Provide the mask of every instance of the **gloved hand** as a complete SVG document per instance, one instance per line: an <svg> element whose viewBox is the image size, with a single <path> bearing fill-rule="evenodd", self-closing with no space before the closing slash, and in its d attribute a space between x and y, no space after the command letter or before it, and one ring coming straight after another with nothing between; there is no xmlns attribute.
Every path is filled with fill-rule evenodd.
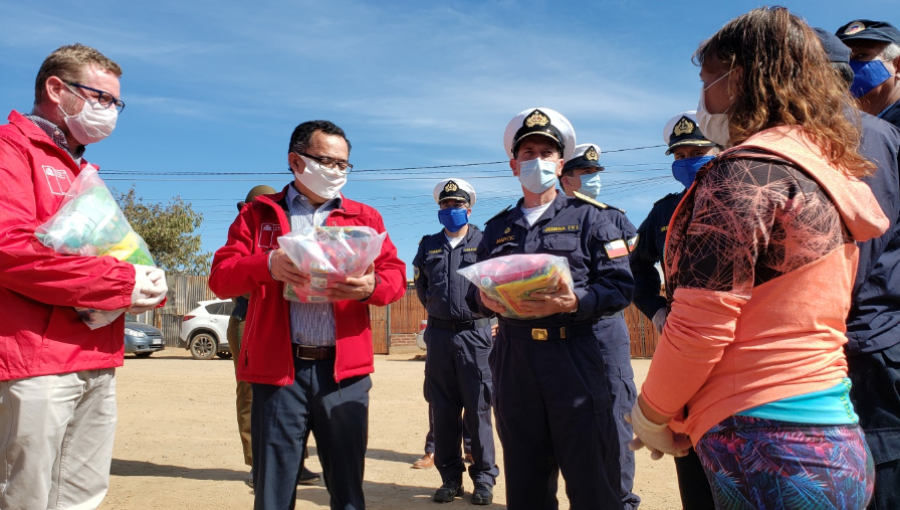
<svg viewBox="0 0 900 510"><path fill-rule="evenodd" d="M666 321L667 315L667 311L666 307L662 307L655 313L652 319L652 322L657 329L658 333L661 334L663 330Z"/></svg>
<svg viewBox="0 0 900 510"><path fill-rule="evenodd" d="M168 290L164 273L161 269L149 266L139 265L135 265L135 284L132 296L132 301L128 311L135 314L143 313L152 309L161 302L166 296Z"/></svg>
<svg viewBox="0 0 900 510"><path fill-rule="evenodd" d="M678 457L686 456L691 445L689 438L682 434L676 434L665 424L657 424L646 418L640 407L639 402L636 402L631 412L624 415L625 420L633 426L634 433L637 437L629 443L628 448L633 451L646 447L651 453L651 459L659 461L666 453Z"/></svg>

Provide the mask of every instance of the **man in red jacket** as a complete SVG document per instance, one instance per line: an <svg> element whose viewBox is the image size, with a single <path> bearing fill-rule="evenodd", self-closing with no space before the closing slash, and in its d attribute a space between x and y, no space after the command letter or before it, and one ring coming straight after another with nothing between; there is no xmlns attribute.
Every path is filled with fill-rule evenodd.
<svg viewBox="0 0 900 510"><path fill-rule="evenodd" d="M108 257L61 255L44 246L35 238L35 229L54 215L76 176L89 165L82 157L86 145L98 142L110 134L125 103L119 100L121 67L94 49L77 44L59 48L46 58L37 74L33 113L25 115L12 111L7 124L0 127L0 290L3 313L0 328L0 509L97 508L107 493L116 419L115 367L123 365L124 339L124 315L106 326L91 331L73 307L113 310L128 308L136 314L151 309L163 300L167 291L163 271L147 266L136 266Z"/></svg>
<svg viewBox="0 0 900 510"><path fill-rule="evenodd" d="M390 239L386 238L374 265L360 278L347 278L328 291L329 303L300 303L283 299L284 284L303 286L311 277L299 271L279 246L276 238L292 230L317 226L367 226L384 233L385 227L377 210L344 197L340 191L352 166L348 161L351 146L342 129L328 121L309 121L296 127L290 139L288 161L295 179L278 194L258 196L257 201L246 205L230 228L227 243L214 254L209 287L223 299L251 293L245 328L246 334L238 360L238 378L251 383L253 391L251 429L254 466L255 509L261 510L294 508L303 450L310 432L314 434L332 509L355 510L366 508L362 485L368 426L368 396L374 364L368 305L384 306L400 299L406 291L405 267Z"/></svg>

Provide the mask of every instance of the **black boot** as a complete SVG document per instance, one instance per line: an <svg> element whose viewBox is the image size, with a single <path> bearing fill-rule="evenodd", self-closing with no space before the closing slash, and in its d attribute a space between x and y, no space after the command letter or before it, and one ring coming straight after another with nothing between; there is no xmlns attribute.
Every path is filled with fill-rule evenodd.
<svg viewBox="0 0 900 510"><path fill-rule="evenodd" d="M485 483L480 482L475 484L475 487L472 493L472 504L477 505L489 505L492 503L493 495L491 486Z"/></svg>
<svg viewBox="0 0 900 510"><path fill-rule="evenodd" d="M453 479L444 481L443 485L436 491L433 497L433 502L442 503L452 502L455 498L463 496L464 492L463 487L461 482Z"/></svg>

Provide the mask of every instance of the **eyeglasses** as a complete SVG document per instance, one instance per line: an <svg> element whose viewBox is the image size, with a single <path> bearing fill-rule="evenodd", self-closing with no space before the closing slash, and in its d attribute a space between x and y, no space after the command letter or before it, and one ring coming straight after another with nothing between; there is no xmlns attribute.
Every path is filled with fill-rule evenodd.
<svg viewBox="0 0 900 510"><path fill-rule="evenodd" d="M300 155L311 159L317 162L326 168L334 170L337 169L344 173L348 173L353 169L353 165L347 161L334 159L329 157L320 157L314 156L304 153L297 153Z"/></svg>
<svg viewBox="0 0 900 510"><path fill-rule="evenodd" d="M108 108L114 106L120 114L125 109L125 103L119 99L105 91L86 86L75 82L63 81L68 85L93 92L97 95L95 99L101 106Z"/></svg>

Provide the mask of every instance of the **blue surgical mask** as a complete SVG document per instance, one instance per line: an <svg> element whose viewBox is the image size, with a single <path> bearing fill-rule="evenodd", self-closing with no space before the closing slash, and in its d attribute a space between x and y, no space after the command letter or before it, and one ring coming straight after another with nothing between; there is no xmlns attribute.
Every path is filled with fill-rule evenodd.
<svg viewBox="0 0 900 510"><path fill-rule="evenodd" d="M587 195L595 199L599 194L601 187L601 182L600 173L597 172L592 174L584 174L580 176L581 186L578 191Z"/></svg>
<svg viewBox="0 0 900 510"><path fill-rule="evenodd" d="M438 215L439 221L449 232L453 233L457 232L468 223L468 216L466 208L449 208L439 210Z"/></svg>
<svg viewBox="0 0 900 510"><path fill-rule="evenodd" d="M688 188L693 184L697 173L704 165L713 160L716 156L709 155L697 157L687 158L673 161L672 166L672 171L674 178Z"/></svg>
<svg viewBox="0 0 900 510"><path fill-rule="evenodd" d="M852 60L848 63L854 72L854 78L850 88L851 93L854 97L859 98L865 95L878 86L887 80L892 76L882 60L860 61Z"/></svg>
<svg viewBox="0 0 900 510"><path fill-rule="evenodd" d="M532 193L539 194L544 192L553 187L557 180L556 171L557 163L537 158L519 163L519 173L518 178L523 187Z"/></svg>

